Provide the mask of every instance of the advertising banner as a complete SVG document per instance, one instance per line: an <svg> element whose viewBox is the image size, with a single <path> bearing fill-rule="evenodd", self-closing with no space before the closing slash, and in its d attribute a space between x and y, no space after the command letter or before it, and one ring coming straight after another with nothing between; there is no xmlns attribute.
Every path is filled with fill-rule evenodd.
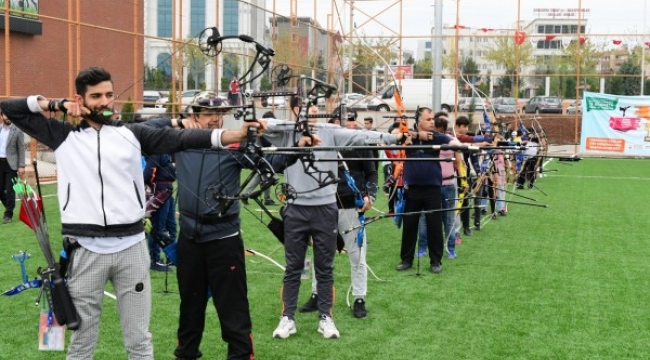
<svg viewBox="0 0 650 360"><path fill-rule="evenodd" d="M591 153L598 154L628 156L650 156L650 96L624 96L585 92L582 102L582 124L580 148L580 152L587 154Z"/></svg>

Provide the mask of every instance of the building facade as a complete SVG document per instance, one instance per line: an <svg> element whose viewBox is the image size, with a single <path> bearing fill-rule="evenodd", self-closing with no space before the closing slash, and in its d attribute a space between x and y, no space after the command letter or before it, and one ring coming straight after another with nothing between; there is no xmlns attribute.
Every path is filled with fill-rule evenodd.
<svg viewBox="0 0 650 360"><path fill-rule="evenodd" d="M205 28L217 27L221 36L228 36L244 34L252 37L257 41L262 42L264 34L265 0L251 0L246 3L233 0L224 0L220 1L210 0L145 0L145 5L146 10L144 20L146 37L144 47L145 64L149 67L158 67L167 71L171 74L171 55L178 56L179 50L172 51L172 40L176 40L178 44L197 38ZM183 65L182 74L176 72L175 76L182 76L183 89L186 89L191 78L195 88L203 88L211 90L218 90L221 77L225 76L230 77L243 74L224 73L223 59L221 55L204 65ZM254 48L237 40L227 40L222 43L222 54L232 53L254 55ZM239 70L247 66L245 56L239 56ZM175 3L177 8L172 8Z"/></svg>
<svg viewBox="0 0 650 360"><path fill-rule="evenodd" d="M19 2L11 1L11 7L27 4L34 8L33 14L26 17L17 13L10 13L8 27L5 23L3 7L0 11L0 58L4 60L0 72L0 98L38 94L51 98L72 97L75 93L74 80L78 71L91 66L104 67L112 74L118 105L130 99L135 102L141 101L143 68L142 51L142 39L137 35L143 32L142 20L134 22L134 14L141 16L144 10L142 3L136 4L132 2L84 1L68 2L39 1ZM5 46L7 28L9 28L9 47ZM79 25L70 26L78 21ZM71 13L74 18L67 18ZM68 8L68 4L72 4L72 8Z"/></svg>

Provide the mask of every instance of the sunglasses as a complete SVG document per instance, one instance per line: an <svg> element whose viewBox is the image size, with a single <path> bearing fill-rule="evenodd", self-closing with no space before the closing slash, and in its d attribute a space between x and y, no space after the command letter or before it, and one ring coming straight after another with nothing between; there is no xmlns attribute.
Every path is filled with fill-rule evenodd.
<svg viewBox="0 0 650 360"><path fill-rule="evenodd" d="M222 99L218 97L214 97L214 98L201 99L197 101L197 106L212 107L217 107L222 105L223 101Z"/></svg>

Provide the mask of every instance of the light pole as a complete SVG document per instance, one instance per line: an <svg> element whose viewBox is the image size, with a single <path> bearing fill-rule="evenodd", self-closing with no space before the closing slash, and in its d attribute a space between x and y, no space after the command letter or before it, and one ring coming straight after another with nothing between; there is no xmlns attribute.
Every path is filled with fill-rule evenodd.
<svg viewBox="0 0 650 360"><path fill-rule="evenodd" d="M442 0L436 0L434 6L434 16L435 20L434 27L436 37L434 42L433 35L432 38L431 50L433 67L432 80L432 106L434 111L439 111L441 108L441 84L442 62Z"/></svg>
<svg viewBox="0 0 650 360"><path fill-rule="evenodd" d="M643 22L642 35L642 39L643 44L642 45L641 68L641 76L640 91L640 95L642 96L644 95L645 73L645 53L646 45L644 41L643 40L645 40L646 26L647 0L644 0Z"/></svg>

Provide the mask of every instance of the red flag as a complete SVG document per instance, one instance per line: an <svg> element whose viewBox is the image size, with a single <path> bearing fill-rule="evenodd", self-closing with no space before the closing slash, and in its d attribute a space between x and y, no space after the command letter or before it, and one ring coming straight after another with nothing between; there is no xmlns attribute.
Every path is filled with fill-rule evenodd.
<svg viewBox="0 0 650 360"><path fill-rule="evenodd" d="M612 43L615 45L620 45L622 42L622 40L618 40L614 39L616 40L612 40Z"/></svg>
<svg viewBox="0 0 650 360"><path fill-rule="evenodd" d="M648 41L644 43L649 49L650 47L650 41Z"/></svg>
<svg viewBox="0 0 650 360"><path fill-rule="evenodd" d="M467 27L462 25L457 24L452 28L457 29L464 29Z"/></svg>
<svg viewBox="0 0 650 360"><path fill-rule="evenodd" d="M515 43L518 45L520 45L524 42L526 37L526 33L522 31L517 31L514 36Z"/></svg>
<svg viewBox="0 0 650 360"><path fill-rule="evenodd" d="M484 33L487 32L492 31L495 29L487 28L481 28L480 30L484 32Z"/></svg>
<svg viewBox="0 0 650 360"><path fill-rule="evenodd" d="M557 37L554 35L546 35L545 39L546 41L550 41L554 39L555 38Z"/></svg>
<svg viewBox="0 0 650 360"><path fill-rule="evenodd" d="M580 44L584 44L586 42L586 38L584 37L579 37L579 39L578 39Z"/></svg>

